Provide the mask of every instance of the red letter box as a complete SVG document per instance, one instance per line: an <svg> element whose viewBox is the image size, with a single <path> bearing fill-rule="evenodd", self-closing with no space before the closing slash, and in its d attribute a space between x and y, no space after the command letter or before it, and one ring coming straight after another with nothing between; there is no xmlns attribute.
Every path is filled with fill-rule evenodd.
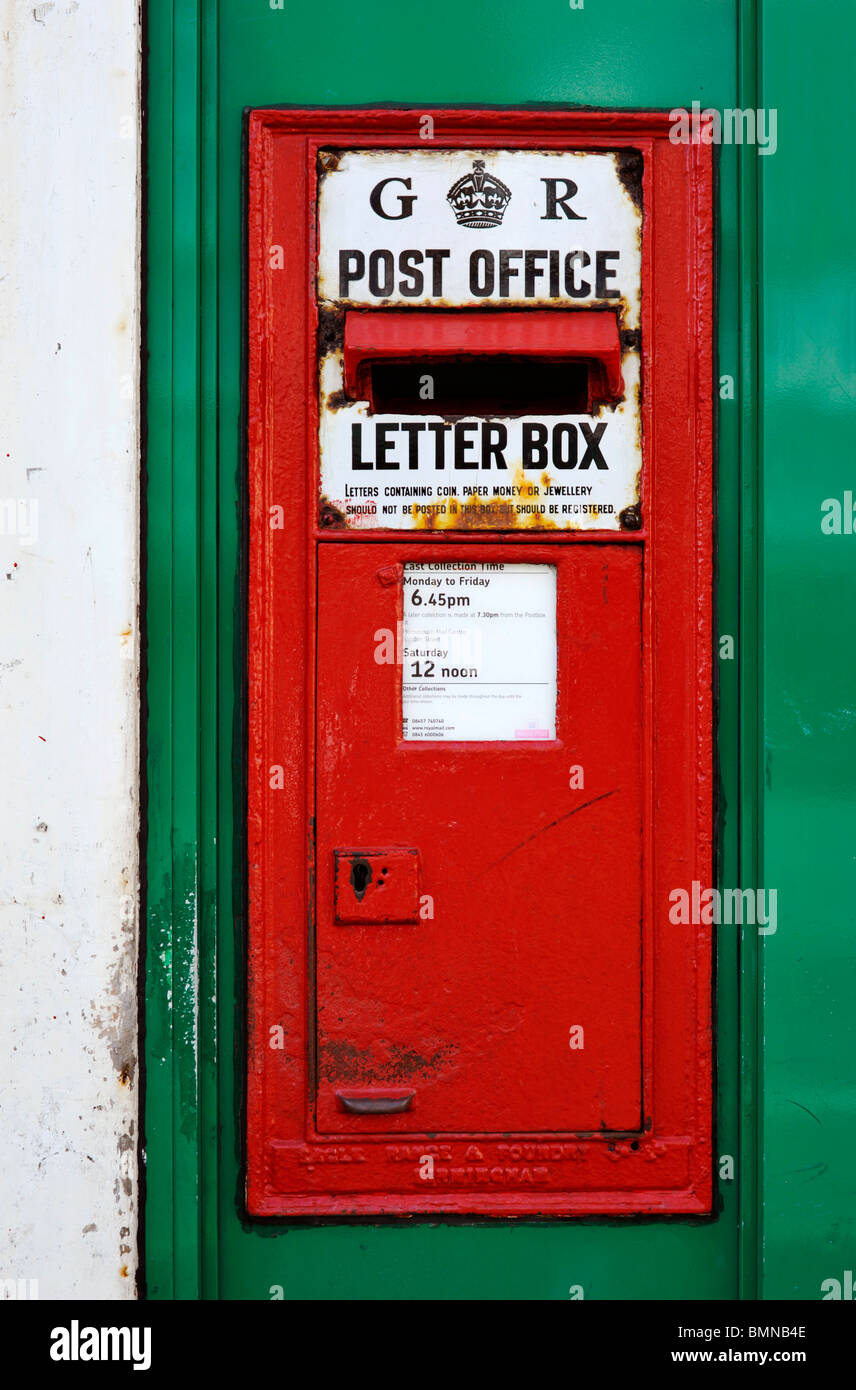
<svg viewBox="0 0 856 1390"><path fill-rule="evenodd" d="M712 883L712 173L709 147L671 144L664 114L435 111L433 141L420 139L422 111L267 111L249 115L248 434L249 478L248 729L249 1036L246 1199L252 1216L703 1214L711 1209L711 928L671 920L674 891Z"/></svg>

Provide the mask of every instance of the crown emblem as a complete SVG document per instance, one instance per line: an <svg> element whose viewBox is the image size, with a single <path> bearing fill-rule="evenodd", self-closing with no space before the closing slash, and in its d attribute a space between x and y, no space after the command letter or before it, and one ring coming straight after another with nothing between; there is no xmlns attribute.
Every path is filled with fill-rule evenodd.
<svg viewBox="0 0 856 1390"><path fill-rule="evenodd" d="M456 181L447 194L447 200L453 209L458 224L474 228L488 228L500 225L511 196L511 191L496 176L485 172L485 162L477 158L473 163L473 170Z"/></svg>

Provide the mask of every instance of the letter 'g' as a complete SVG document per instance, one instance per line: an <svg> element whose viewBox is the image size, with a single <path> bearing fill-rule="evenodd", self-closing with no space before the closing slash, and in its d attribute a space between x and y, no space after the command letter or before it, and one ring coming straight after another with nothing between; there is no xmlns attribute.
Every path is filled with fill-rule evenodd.
<svg viewBox="0 0 856 1390"><path fill-rule="evenodd" d="M389 213L384 210L381 201L381 196L386 186L392 183L399 183L409 190L411 186L411 178L388 177L382 180L373 188L370 197L370 204L374 212L380 217L386 220L400 220L412 216L412 209L418 195L398 195L398 204L400 209L399 213Z"/></svg>

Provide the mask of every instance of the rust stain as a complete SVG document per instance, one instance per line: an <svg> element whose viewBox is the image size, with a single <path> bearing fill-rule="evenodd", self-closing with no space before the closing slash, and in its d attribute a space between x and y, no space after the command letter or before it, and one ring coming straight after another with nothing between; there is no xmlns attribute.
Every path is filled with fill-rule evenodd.
<svg viewBox="0 0 856 1390"><path fill-rule="evenodd" d="M466 499L452 496L417 513L414 519L417 531L514 529L517 525L517 516L514 504L510 501L500 498L487 499L475 497ZM441 505L446 507L445 514L436 509Z"/></svg>
<svg viewBox="0 0 856 1390"><path fill-rule="evenodd" d="M436 506L445 506L447 511L429 510L418 513L414 519L416 530L432 532L443 531L520 530L556 530L561 528L554 518L536 511L520 512L521 507L540 505L551 481L546 473L542 475L540 481L528 476L518 466L510 485L521 489L518 497L446 496Z"/></svg>
<svg viewBox="0 0 856 1390"><path fill-rule="evenodd" d="M620 326L633 307L627 295L622 295L616 298L598 298L594 296L581 300L544 296L520 297L453 299L428 295L411 302L394 297L373 297L369 305L364 299L345 297L335 299L324 293L321 285L318 304L319 315L323 312L371 312L379 309L388 308L402 311L428 309L438 313L467 311L486 314L508 310L550 310L558 313L572 311L575 306L591 310L615 313ZM636 227L637 246L641 246L641 231Z"/></svg>
<svg viewBox="0 0 856 1390"><path fill-rule="evenodd" d="M344 512L322 494L319 509L319 525L325 528L343 528L347 526L347 519Z"/></svg>
<svg viewBox="0 0 856 1390"><path fill-rule="evenodd" d="M627 193L636 208L643 213L642 187L644 163L642 154L639 150L631 149L623 149L615 152L616 165L619 178Z"/></svg>
<svg viewBox="0 0 856 1390"><path fill-rule="evenodd" d="M320 1065L321 1077L332 1084L388 1084L427 1078L452 1062L458 1049L454 1044L442 1044L426 1055L416 1049L396 1044L380 1045L386 1055L380 1055L377 1048L361 1048L347 1041L328 1040L321 1048Z"/></svg>
<svg viewBox="0 0 856 1390"><path fill-rule="evenodd" d="M327 149L318 151L317 160L319 177L319 181L325 177L329 173L336 171L339 167L346 151L335 149Z"/></svg>
<svg viewBox="0 0 856 1390"><path fill-rule="evenodd" d="M327 302L319 304L316 336L317 340L317 354L319 362L332 353L342 353L344 344L345 311L343 307L335 306Z"/></svg>

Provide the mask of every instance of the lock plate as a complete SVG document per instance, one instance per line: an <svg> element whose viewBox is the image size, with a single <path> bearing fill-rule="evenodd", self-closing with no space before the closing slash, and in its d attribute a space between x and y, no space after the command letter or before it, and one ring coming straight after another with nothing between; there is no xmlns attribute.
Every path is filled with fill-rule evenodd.
<svg viewBox="0 0 856 1390"><path fill-rule="evenodd" d="M419 857L417 849L334 849L335 880L334 919L337 924L384 923L417 923L419 907Z"/></svg>

